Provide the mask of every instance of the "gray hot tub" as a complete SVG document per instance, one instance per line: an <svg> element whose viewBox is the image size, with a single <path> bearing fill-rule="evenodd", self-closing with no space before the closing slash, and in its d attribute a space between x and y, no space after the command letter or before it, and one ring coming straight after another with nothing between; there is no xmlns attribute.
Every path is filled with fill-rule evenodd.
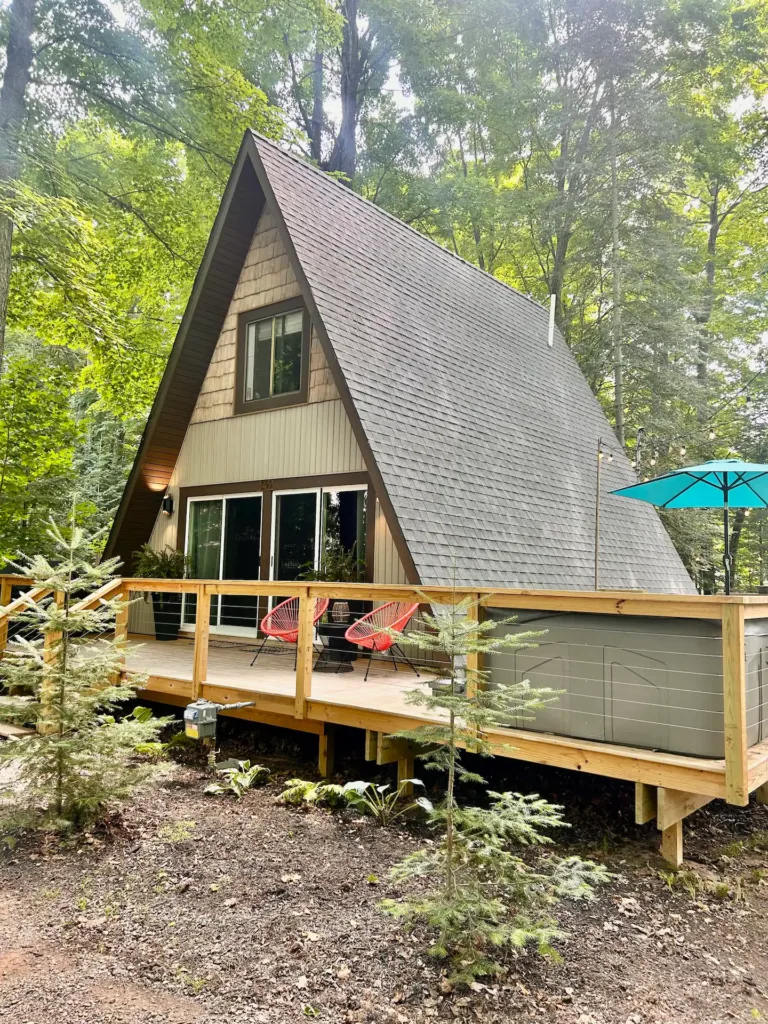
<svg viewBox="0 0 768 1024"><path fill-rule="evenodd" d="M486 658L492 684L529 680L532 686L548 686L565 691L556 703L539 712L533 721L516 720L508 724L536 731L719 759L724 756L723 727L722 646L720 622L705 620L607 616L576 613L523 612L517 613L517 624L498 628L502 633L545 629L536 649L503 651ZM748 741L751 746L768 736L768 710L764 685L768 688L768 619L746 620L747 709ZM489 615L500 618L516 613L489 610Z"/></svg>

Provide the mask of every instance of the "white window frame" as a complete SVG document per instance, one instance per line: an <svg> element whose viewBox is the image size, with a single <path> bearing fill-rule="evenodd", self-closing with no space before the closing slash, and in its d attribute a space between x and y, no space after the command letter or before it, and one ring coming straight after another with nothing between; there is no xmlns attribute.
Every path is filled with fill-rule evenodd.
<svg viewBox="0 0 768 1024"><path fill-rule="evenodd" d="M191 520L190 509L193 502L222 501L222 512L218 580L222 580L226 537L226 504L228 500L236 500L242 498L261 497L261 516L259 526L259 542L261 546L264 515L264 493L260 491L191 496L187 497L187 512L185 526L184 553L188 557ZM258 622L255 627L220 626L221 610L221 599L217 603L216 624L211 621L210 632L219 635L256 637L258 633ZM194 634L196 625L184 622L186 595L183 595L181 631Z"/></svg>
<svg viewBox="0 0 768 1024"><path fill-rule="evenodd" d="M364 492L368 491L368 483L360 484L330 485L323 487L313 487L276 490L272 492L273 496L271 524L270 551L269 581L275 580L275 543L277 535L277 496L296 494L307 494L314 493L316 497L316 508L314 546L315 552L313 566L316 570L320 567L321 549L321 539L323 504L323 494L356 491ZM274 597L270 594L269 603L269 610L274 606ZM370 510L366 508L366 516L370 515Z"/></svg>

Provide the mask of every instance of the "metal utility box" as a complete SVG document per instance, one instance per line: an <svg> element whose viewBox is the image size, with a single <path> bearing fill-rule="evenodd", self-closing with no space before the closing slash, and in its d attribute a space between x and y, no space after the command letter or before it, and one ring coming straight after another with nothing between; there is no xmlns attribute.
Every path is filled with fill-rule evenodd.
<svg viewBox="0 0 768 1024"><path fill-rule="evenodd" d="M208 739L215 737L216 732L217 716L220 705L201 699L185 707L184 714L185 735L195 740Z"/></svg>
<svg viewBox="0 0 768 1024"><path fill-rule="evenodd" d="M533 649L501 651L486 658L485 666L491 673L491 685L529 680L532 686L565 690L557 701L538 713L533 720L510 720L509 725L537 731L703 757L724 757L723 716L722 633L720 622L706 620L608 616L583 613L549 613L522 611L513 625L499 626L499 632L545 631ZM746 621L747 741L751 746L768 737L768 619ZM515 612L489 610L488 614L501 619Z"/></svg>

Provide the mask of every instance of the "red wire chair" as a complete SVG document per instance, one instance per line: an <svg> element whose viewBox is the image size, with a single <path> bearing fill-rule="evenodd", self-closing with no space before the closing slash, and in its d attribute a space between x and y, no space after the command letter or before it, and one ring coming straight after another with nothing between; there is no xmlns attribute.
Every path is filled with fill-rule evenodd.
<svg viewBox="0 0 768 1024"><path fill-rule="evenodd" d="M355 622L345 633L345 639L369 651L369 660L365 675L366 682L374 653L381 653L390 650L393 663L396 670L398 663L394 653L397 652L403 663L407 663L418 678L420 674L400 646L387 630L401 631L406 625L418 609L418 603L410 603L402 601L392 601L378 607Z"/></svg>
<svg viewBox="0 0 768 1024"><path fill-rule="evenodd" d="M274 638L286 643L297 644L298 634L299 597L292 597L275 606L262 620L260 628L265 635L264 640L254 656L250 666L252 666L270 638ZM316 598L313 619L314 626L325 613L329 604L329 598Z"/></svg>

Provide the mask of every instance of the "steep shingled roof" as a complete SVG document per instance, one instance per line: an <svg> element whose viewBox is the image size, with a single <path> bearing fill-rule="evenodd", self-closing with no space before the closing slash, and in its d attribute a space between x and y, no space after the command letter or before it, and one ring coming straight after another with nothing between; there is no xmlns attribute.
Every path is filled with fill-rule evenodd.
<svg viewBox="0 0 768 1024"><path fill-rule="evenodd" d="M548 314L541 306L435 244L327 176L256 135L259 155L417 570L423 582L486 585L592 589L594 573L595 466L598 436L619 450L610 427L569 349L558 334L552 349L547 346ZM608 495L607 491L636 479L626 459L620 454L604 464L601 521L601 585L689 593L693 586L653 508Z"/></svg>
<svg viewBox="0 0 768 1024"><path fill-rule="evenodd" d="M148 427L108 548L122 553L121 535L138 529L130 508L148 497L140 461L150 462L156 448L168 462L168 445L153 438L152 424L175 393L189 395L191 381L184 374L185 331L191 332L196 324L195 295L207 288L206 269L218 256L216 239L243 219L249 225L265 199L273 207L297 275L396 538L402 539L421 582L560 589L593 589L595 469L598 436L619 451L609 425L564 341L557 333L553 349L547 346L548 315L538 304L438 246L319 171L254 133L244 144ZM653 508L606 493L635 479L627 460L619 453L603 467L600 576L601 586L668 592L693 592L690 580ZM229 275L219 279L219 304L235 288L237 259L228 257ZM217 318L204 318L212 355L218 333ZM247 201L242 198L241 178L252 184ZM257 174L256 195L247 164L252 160Z"/></svg>

